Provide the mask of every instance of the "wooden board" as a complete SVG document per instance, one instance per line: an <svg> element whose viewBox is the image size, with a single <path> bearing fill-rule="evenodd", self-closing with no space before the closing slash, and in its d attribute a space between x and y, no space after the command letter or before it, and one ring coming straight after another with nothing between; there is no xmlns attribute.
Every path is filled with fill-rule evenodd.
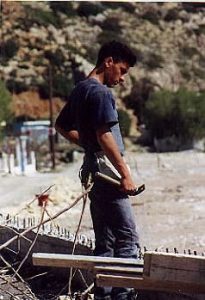
<svg viewBox="0 0 205 300"><path fill-rule="evenodd" d="M96 274L96 282L97 286L103 286L126 287L130 287L134 288L138 290L144 290L157 291L173 293L188 293L201 294L205 294L205 286L196 283L188 284L181 282L173 282L152 280L147 278L143 278L139 276L125 276L101 274Z"/></svg>
<svg viewBox="0 0 205 300"><path fill-rule="evenodd" d="M60 254L40 253L34 253L32 257L34 266L35 265L41 266L60 267L68 268L72 267L76 268L93 270L96 265L98 264L103 265L101 264L112 266L116 266L133 267L142 266L142 260L130 259L115 258L105 257L88 256L78 255Z"/></svg>
<svg viewBox="0 0 205 300"><path fill-rule="evenodd" d="M190 255L172 254L166 253L146 252L144 258L144 267L143 278L149 278L153 280L162 281L168 281L178 283L176 282L191 284L205 285L205 257L202 256Z"/></svg>
<svg viewBox="0 0 205 300"><path fill-rule="evenodd" d="M114 275L118 274L124 275L129 274L136 275L140 275L142 276L143 271L143 267L137 267L139 266L134 267L120 266L114 265L116 266L105 265L97 264L94 268L93 270L94 274L99 274L97 273L105 274L109 274Z"/></svg>
<svg viewBox="0 0 205 300"><path fill-rule="evenodd" d="M69 268L71 267L90 270L96 275L96 281L97 285L102 286L130 287L142 290L160 291L164 292L205 294L205 257L164 253L150 252L146 252L144 258L144 269L142 274L143 265L142 260L116 258L89 256L61 254L37 253L33 254L33 265Z"/></svg>

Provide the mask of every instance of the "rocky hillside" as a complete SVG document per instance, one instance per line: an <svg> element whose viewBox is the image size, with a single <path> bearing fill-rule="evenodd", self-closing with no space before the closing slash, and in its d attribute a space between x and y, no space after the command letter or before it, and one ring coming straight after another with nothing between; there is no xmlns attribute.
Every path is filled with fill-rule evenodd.
<svg viewBox="0 0 205 300"><path fill-rule="evenodd" d="M96 56L101 43L111 39L115 39L123 41L130 45L138 56L138 66L131 70L131 75L127 80L127 87L119 87L115 92L119 102L131 94L135 97L146 97L151 90L164 88L170 90L177 90L181 85L191 90L200 91L205 91L205 11L204 4L182 3L163 3L109 2L57 2L53 1L35 2L14 2L4 1L2 5L1 52L1 60L0 75L11 92L18 95L14 100L18 99L22 92L33 91L26 96L32 104L35 98L33 93L39 94L41 99L49 99L49 79L53 80L53 96L65 100L74 83L88 74L94 65ZM57 111L61 105L57 105Z"/></svg>

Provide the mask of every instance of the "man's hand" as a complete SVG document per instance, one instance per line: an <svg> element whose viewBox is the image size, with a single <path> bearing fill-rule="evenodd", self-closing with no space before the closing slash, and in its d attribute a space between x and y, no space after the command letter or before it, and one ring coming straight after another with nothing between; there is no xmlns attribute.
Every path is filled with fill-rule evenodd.
<svg viewBox="0 0 205 300"><path fill-rule="evenodd" d="M135 193L136 191L137 186L136 185L133 181L131 177L132 176L128 176L128 177L121 178L121 186L120 190L128 194L129 195L131 195Z"/></svg>

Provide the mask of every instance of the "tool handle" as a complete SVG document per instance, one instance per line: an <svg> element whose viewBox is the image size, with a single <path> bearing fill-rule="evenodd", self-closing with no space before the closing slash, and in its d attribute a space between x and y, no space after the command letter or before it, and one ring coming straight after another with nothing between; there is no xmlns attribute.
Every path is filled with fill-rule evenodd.
<svg viewBox="0 0 205 300"><path fill-rule="evenodd" d="M109 176L99 172L96 172L95 175L95 177L106 181L116 186L120 187L121 184L120 181Z"/></svg>
<svg viewBox="0 0 205 300"><path fill-rule="evenodd" d="M118 187L122 186L121 185L120 181L116 179L110 177L110 176L103 174L99 172L96 172L95 175L95 177L106 181ZM137 195L145 190L145 186L144 184L136 188L136 190L131 194L128 193L128 195L133 196Z"/></svg>

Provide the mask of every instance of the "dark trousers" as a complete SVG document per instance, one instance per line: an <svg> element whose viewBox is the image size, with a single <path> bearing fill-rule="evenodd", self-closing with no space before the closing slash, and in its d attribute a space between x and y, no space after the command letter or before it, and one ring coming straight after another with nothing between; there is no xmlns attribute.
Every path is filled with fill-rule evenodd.
<svg viewBox="0 0 205 300"><path fill-rule="evenodd" d="M113 187L106 183L98 183L100 184L95 184L89 196L91 201L90 206L96 242L95 245L94 255L98 256L130 258L137 258L139 246L139 239L135 224L134 217L130 201L128 197L125 194L118 191ZM95 287L94 295L96 300L105 299L126 300L130 298L131 289L124 287L120 288L104 287Z"/></svg>

